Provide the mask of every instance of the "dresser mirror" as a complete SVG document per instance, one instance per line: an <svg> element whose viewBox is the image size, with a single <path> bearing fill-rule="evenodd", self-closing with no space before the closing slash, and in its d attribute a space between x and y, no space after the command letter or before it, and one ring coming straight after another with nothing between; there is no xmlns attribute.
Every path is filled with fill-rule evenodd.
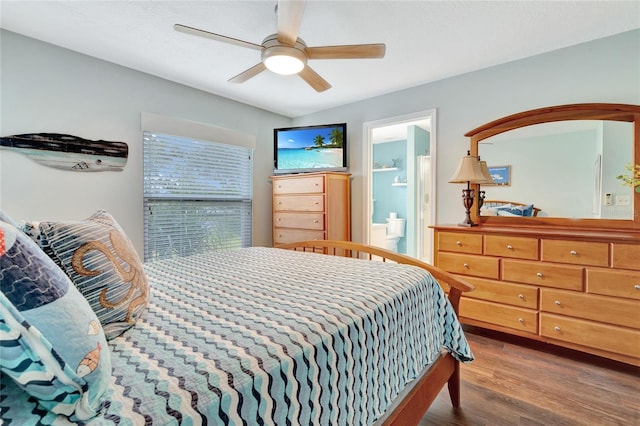
<svg viewBox="0 0 640 426"><path fill-rule="evenodd" d="M478 151L481 159L486 161L489 167L510 166L509 185L489 185L481 187L487 200L510 200L539 208L538 217L613 219L633 220L632 188L623 185L616 177L621 174L633 156L633 123L596 120L580 120L538 124L503 133L480 141ZM489 207L480 211L481 215L495 215L505 210Z"/></svg>
<svg viewBox="0 0 640 426"><path fill-rule="evenodd" d="M476 186L474 221L484 224L500 224L559 225L597 228L640 228L640 193L623 184L616 176L629 173L625 166L640 163L640 106L615 104L577 104L544 108L521 113L499 119L466 133L471 139L471 155L479 155L505 184ZM519 204L537 207L535 214L518 216L519 212L502 206L511 202L513 208ZM486 203L479 209L478 188L487 201L500 201L503 203ZM523 208L531 214L531 209Z"/></svg>

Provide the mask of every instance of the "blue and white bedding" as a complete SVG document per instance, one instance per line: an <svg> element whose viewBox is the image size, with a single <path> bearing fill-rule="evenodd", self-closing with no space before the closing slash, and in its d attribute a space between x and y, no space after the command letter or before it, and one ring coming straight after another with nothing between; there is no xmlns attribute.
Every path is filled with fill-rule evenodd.
<svg viewBox="0 0 640 426"><path fill-rule="evenodd" d="M186 424L369 425L382 415L405 385L445 349L461 362L474 359L452 307L437 282L424 270L410 266L258 247L147 263L145 267L151 291L148 308L133 328L108 342L113 370L111 384L102 413L88 424L155 425ZM3 376L0 386L0 413L5 425L68 424L66 419L41 410L30 397Z"/></svg>

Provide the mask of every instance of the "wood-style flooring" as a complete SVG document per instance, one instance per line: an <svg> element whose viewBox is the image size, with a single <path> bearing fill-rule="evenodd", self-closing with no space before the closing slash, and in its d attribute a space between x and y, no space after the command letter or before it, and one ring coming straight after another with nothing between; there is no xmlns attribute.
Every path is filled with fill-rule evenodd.
<svg viewBox="0 0 640 426"><path fill-rule="evenodd" d="M640 368L533 341L470 327L465 327L467 337L476 358L472 363L461 365L461 407L456 410L452 409L446 385L421 421L419 425L521 425L525 426L544 425L560 426L565 425L640 425Z"/></svg>

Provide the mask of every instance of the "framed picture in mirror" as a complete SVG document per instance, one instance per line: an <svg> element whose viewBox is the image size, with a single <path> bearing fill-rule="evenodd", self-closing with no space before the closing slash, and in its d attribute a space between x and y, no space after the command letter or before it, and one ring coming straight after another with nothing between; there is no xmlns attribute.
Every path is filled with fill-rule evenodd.
<svg viewBox="0 0 640 426"><path fill-rule="evenodd" d="M494 182L493 184L485 184L483 185L496 186L511 186L511 168L510 164L505 166L488 166L489 172Z"/></svg>

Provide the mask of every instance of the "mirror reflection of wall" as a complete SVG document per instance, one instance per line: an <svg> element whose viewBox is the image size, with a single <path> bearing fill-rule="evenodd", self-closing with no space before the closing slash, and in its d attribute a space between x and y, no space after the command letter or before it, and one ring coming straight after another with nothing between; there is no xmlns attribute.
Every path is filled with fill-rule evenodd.
<svg viewBox="0 0 640 426"><path fill-rule="evenodd" d="M537 216L577 218L633 219L633 205L624 203L626 194L632 200L631 189L622 185L616 177L624 171L624 165L629 163L633 157L633 127L631 123L621 122L606 122L594 120L579 120L573 121L547 123L526 127L498 135L481 141L479 145L479 154L489 167L511 165L511 186L482 186L486 199L512 201L531 204L543 210ZM604 205L606 193L611 193L612 205Z"/></svg>

